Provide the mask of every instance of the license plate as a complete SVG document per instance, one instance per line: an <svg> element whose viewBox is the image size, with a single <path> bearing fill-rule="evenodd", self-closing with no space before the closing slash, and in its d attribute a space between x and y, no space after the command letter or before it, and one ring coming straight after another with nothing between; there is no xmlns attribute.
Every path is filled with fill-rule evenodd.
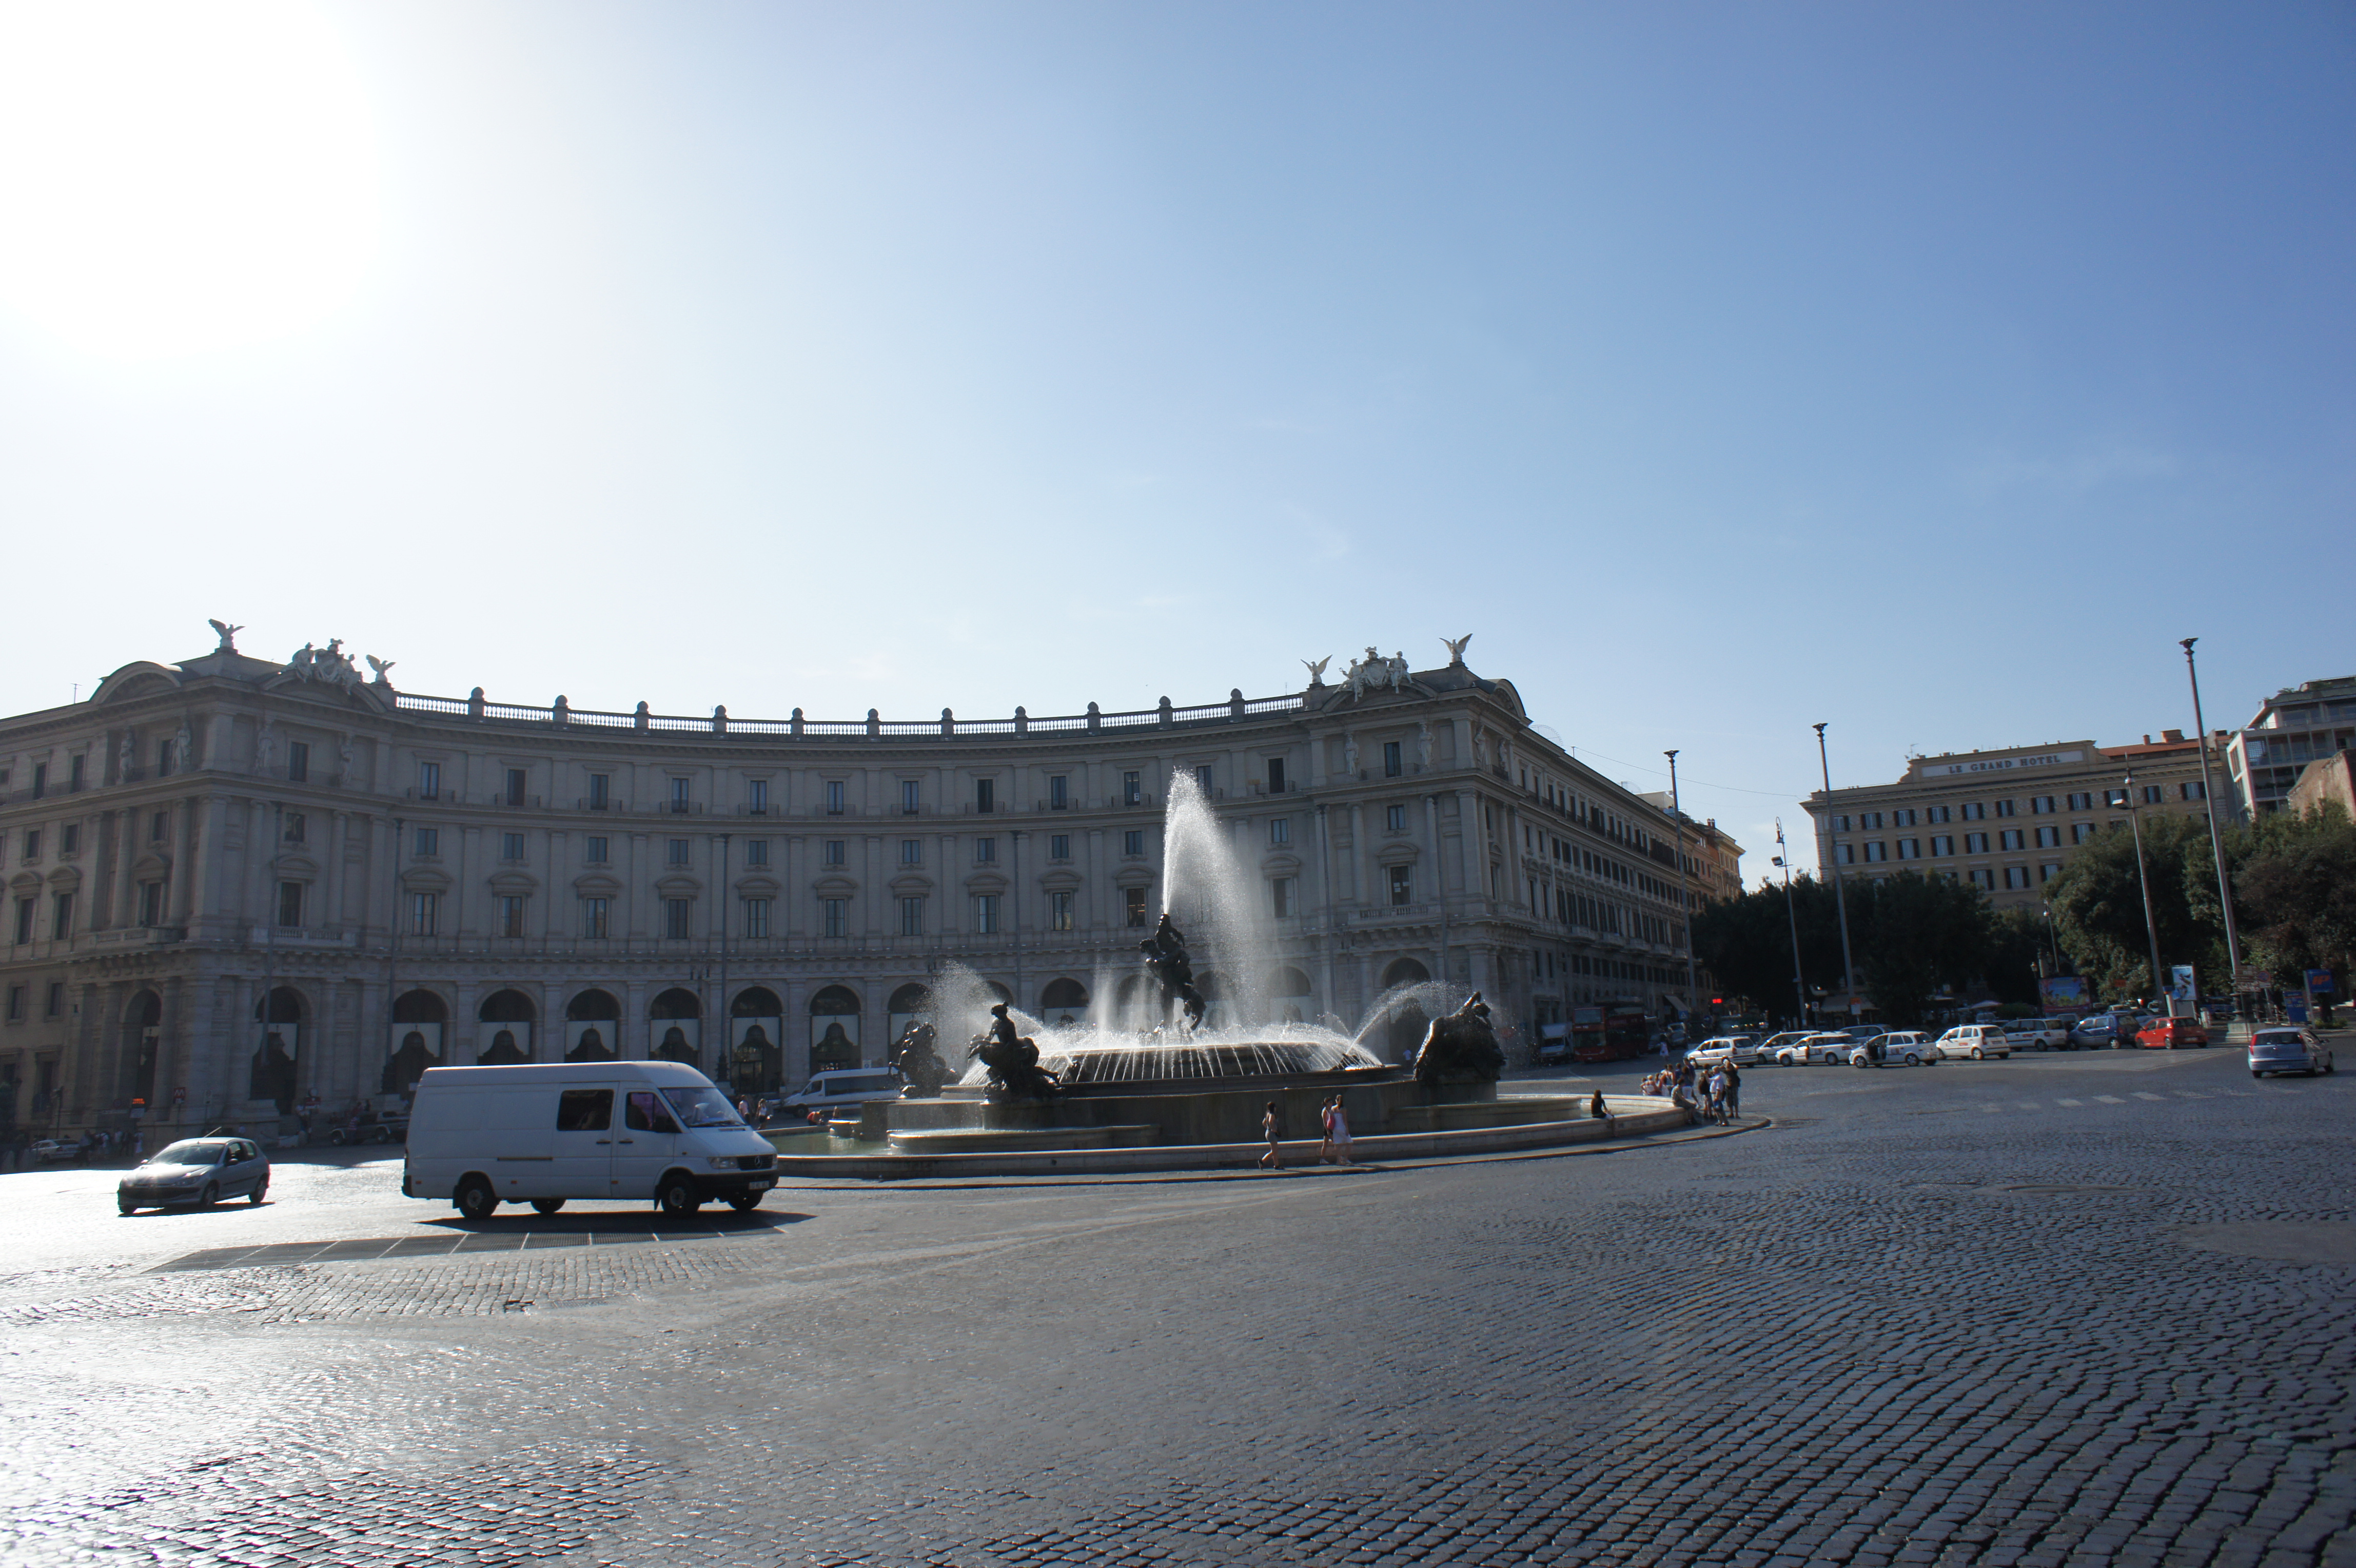
<svg viewBox="0 0 2356 1568"><path fill-rule="evenodd" d="M758 1179L747 1184L749 1191L762 1191L769 1189L774 1184L771 1179Z"/></svg>

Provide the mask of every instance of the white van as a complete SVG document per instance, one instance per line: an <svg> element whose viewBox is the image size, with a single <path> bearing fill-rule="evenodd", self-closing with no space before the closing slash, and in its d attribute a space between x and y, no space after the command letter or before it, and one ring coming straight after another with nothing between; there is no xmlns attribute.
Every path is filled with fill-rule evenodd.
<svg viewBox="0 0 2356 1568"><path fill-rule="evenodd" d="M854 1108L871 1101L902 1099L906 1085L896 1070L887 1068L824 1070L814 1075L803 1089L783 1100L783 1110L796 1117L805 1117L813 1110L830 1112L838 1108Z"/></svg>
<svg viewBox="0 0 2356 1568"><path fill-rule="evenodd" d="M664 1214L685 1215L710 1199L723 1199L742 1212L756 1207L775 1182L776 1152L767 1140L745 1126L726 1097L702 1074L679 1062L635 1061L428 1069L419 1081L410 1119L402 1188L405 1197L450 1200L469 1220L488 1218L501 1202L528 1202L544 1215L557 1211L567 1199L652 1199Z"/></svg>

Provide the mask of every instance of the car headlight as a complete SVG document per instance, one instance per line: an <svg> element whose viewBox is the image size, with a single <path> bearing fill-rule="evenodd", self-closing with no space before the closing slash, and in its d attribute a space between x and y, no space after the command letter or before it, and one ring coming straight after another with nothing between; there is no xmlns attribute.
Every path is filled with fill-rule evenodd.
<svg viewBox="0 0 2356 1568"><path fill-rule="evenodd" d="M740 1168L737 1156L709 1156L708 1163L711 1169L717 1170L734 1171Z"/></svg>

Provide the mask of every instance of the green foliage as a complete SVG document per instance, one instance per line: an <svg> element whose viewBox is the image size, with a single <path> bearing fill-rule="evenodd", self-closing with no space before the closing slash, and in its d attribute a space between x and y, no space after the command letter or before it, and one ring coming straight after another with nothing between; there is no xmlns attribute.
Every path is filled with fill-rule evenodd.
<svg viewBox="0 0 2356 1568"><path fill-rule="evenodd" d="M2017 963L2021 971L1998 995L2034 993L2032 947L2021 957L2019 933L1993 918L1981 890L1967 884L1906 872L1884 880L1848 878L1842 886L1859 987L1893 1026L1909 1026L1922 1018L1933 993L1944 985L1963 993L2001 964ZM1725 987L1783 1015L1793 1009L1792 935L1795 919L1809 987L1838 993L1843 973L1836 892L1830 886L1803 875L1793 882L1790 915L1782 886L1768 886L1698 909L1694 924L1696 954Z"/></svg>
<svg viewBox="0 0 2356 1568"><path fill-rule="evenodd" d="M2125 823L2104 830L2081 848L2045 891L2062 945L2103 997L2151 997L2159 988L2151 973L2147 934L2134 832ZM2211 974L2222 961L2222 927L2214 918L2214 873L2206 824L2201 819L2147 812L2142 821L2144 857L2162 965L2194 961ZM2198 895L2204 877L2211 891L2204 905Z"/></svg>
<svg viewBox="0 0 2356 1568"><path fill-rule="evenodd" d="M2356 826L2335 802L2326 802L2321 810L2306 815L2271 814L2229 834L2228 848L2241 931L2253 963L2274 970L2286 984L2293 974L2309 968L2331 968L2343 995L2351 953L2356 947Z"/></svg>

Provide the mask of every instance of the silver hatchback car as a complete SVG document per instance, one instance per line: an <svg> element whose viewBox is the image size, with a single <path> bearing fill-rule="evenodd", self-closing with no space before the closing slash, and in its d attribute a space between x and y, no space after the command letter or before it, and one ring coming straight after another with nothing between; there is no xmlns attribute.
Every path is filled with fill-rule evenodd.
<svg viewBox="0 0 2356 1568"><path fill-rule="evenodd" d="M2248 1063L2254 1079L2278 1072L2332 1073L2335 1069L2331 1052L2312 1032L2296 1027L2262 1028L2253 1033L2248 1043Z"/></svg>
<svg viewBox="0 0 2356 1568"><path fill-rule="evenodd" d="M208 1207L226 1197L243 1196L254 1206L262 1203L271 1174L268 1159L256 1143L241 1137L220 1136L179 1141L166 1147L124 1175L118 1186L118 1208L125 1216L144 1208L158 1208L187 1204Z"/></svg>

